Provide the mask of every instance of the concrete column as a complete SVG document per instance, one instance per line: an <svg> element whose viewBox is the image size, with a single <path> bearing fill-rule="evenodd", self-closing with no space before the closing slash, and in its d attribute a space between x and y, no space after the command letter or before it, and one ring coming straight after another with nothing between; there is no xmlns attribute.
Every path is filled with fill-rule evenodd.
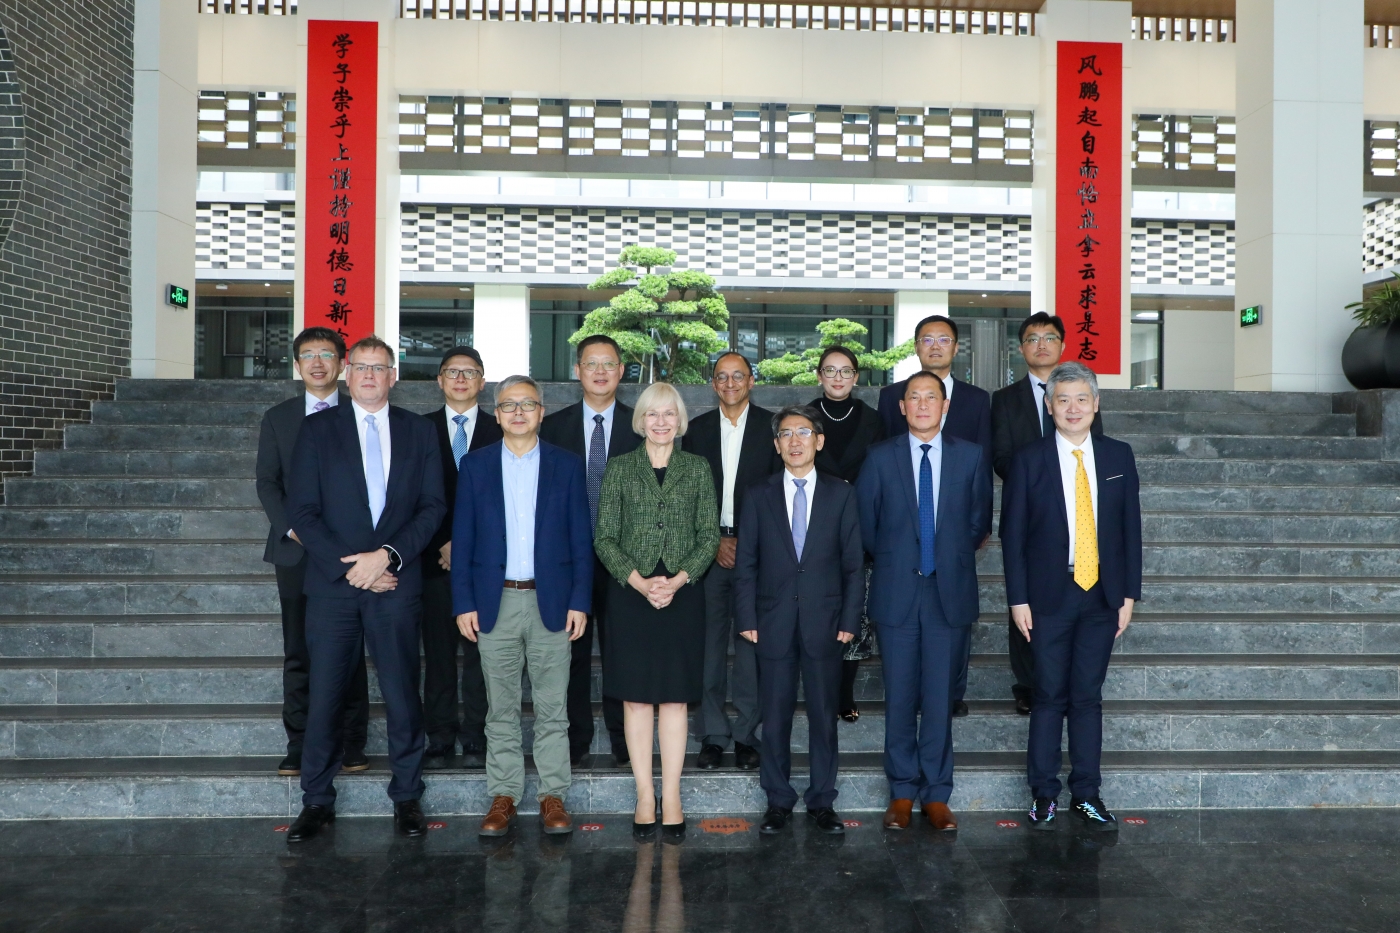
<svg viewBox="0 0 1400 933"><path fill-rule="evenodd" d="M894 332L891 343L897 345L915 337L914 330L919 321L931 315L948 315L948 291L897 291L894 301ZM902 380L920 369L920 365L917 356L912 356L896 365L892 377L894 381Z"/></svg>
<svg viewBox="0 0 1400 933"><path fill-rule="evenodd" d="M1130 388L1131 278L1130 274L1131 204L1131 104L1132 58L1131 27L1132 3L1115 0L1046 0L1037 16L1036 33L1041 41L1039 104L1035 113L1032 201L1032 277L1031 312L1055 313L1055 173L1057 162L1055 123L1057 116L1056 42L1063 41L1119 42L1124 44L1123 181L1122 213L1121 366L1120 375L1099 376L1101 388ZM1106 305L1101 313L1109 313Z"/></svg>
<svg viewBox="0 0 1400 933"><path fill-rule="evenodd" d="M192 378L194 373L194 301L184 311L166 304L167 285L183 286L193 295L195 283L195 192L197 184L197 74L198 10L188 0L137 0L135 8L132 155L131 301L132 316L131 373L135 378Z"/></svg>
<svg viewBox="0 0 1400 933"><path fill-rule="evenodd" d="M528 375L530 371L530 346L529 287L524 285L503 285L477 284L473 286L474 305L473 345L481 355L490 380L496 382L509 375Z"/></svg>
<svg viewBox="0 0 1400 933"><path fill-rule="evenodd" d="M1334 391L1348 388L1340 363L1342 345L1354 326L1343 306L1362 296L1363 61L1360 46L1364 20L1361 0L1237 0L1237 45L1236 308L1263 305L1262 324L1236 330L1233 385L1237 389L1272 391Z"/></svg>
<svg viewBox="0 0 1400 933"><path fill-rule="evenodd" d="M1238 329L1236 315L1227 311L1189 310L1166 309L1164 313L1162 360L1162 387L1166 389L1215 390L1230 390L1234 388L1233 371L1235 333Z"/></svg>
<svg viewBox="0 0 1400 933"><path fill-rule="evenodd" d="M310 19L366 21L378 21L378 74L376 222L376 297L374 311L374 332L392 346L397 346L399 331L400 265L400 174L398 146L398 101L395 50L400 5L398 0L301 0L298 6L297 69L298 114L304 112L300 103L306 99L307 23ZM293 326L298 331L303 325L304 296L305 238L298 235ZM297 146L296 183L298 231L308 215L305 197L306 166L304 148ZM306 131L299 124L299 136Z"/></svg>

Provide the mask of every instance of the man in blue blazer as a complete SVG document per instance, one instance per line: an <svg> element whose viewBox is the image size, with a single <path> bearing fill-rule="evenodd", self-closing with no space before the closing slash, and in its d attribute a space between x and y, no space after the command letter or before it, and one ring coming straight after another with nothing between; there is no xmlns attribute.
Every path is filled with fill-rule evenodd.
<svg viewBox="0 0 1400 933"><path fill-rule="evenodd" d="M349 402L306 416L294 449L288 501L292 522L308 555L304 590L307 596L306 637L309 660L309 709L302 756L303 811L288 832L288 842L308 840L334 819L335 777L342 760L341 712L349 682L367 647L374 663L386 710L388 746L392 775L388 792L395 805L395 826L410 837L424 834L427 825L418 802L425 788L421 776L425 737L418 689L422 583L420 558L445 513L441 465L432 424L417 414L387 404L388 394L395 381L394 353L381 339L370 335L349 349L347 371Z"/></svg>
<svg viewBox="0 0 1400 933"><path fill-rule="evenodd" d="M959 335L957 323L945 315L932 315L920 321L915 330L916 352L924 372L933 373L943 382L948 403L942 426L942 435L976 443L983 448L984 466L989 472L993 466L993 443L990 394L982 388L955 379L950 372L958 349ZM879 395L879 412L889 438L906 431L905 416L900 406L908 380L885 387ZM969 638L954 685L953 716L967 716L968 709L964 701L971 641Z"/></svg>
<svg viewBox="0 0 1400 933"><path fill-rule="evenodd" d="M1090 433L1100 403L1096 374L1078 362L1057 365L1047 381L1046 393L1056 432L1021 449L1014 457L1003 488L1001 533L1007 596L1015 624L1030 642L1036 670L1027 757L1028 780L1035 800L1029 818L1034 829L1052 829L1060 792L1061 732L1068 717L1072 813L1095 829L1116 831L1117 821L1101 800L1102 690L1114 642L1130 623L1135 602L1141 598L1142 551L1139 479L1129 444Z"/></svg>
<svg viewBox="0 0 1400 933"><path fill-rule="evenodd" d="M954 684L964 659L971 626L980 614L975 554L990 532L992 508L990 472L981 446L939 432L948 404L942 378L924 371L907 380L902 406L907 431L871 447L856 484L864 545L875 557L867 612L877 625L886 696L885 766L892 799L883 821L887 829L906 829L916 800L922 801L923 812L935 829L954 830L958 825L947 805L953 786L951 723Z"/></svg>
<svg viewBox="0 0 1400 933"><path fill-rule="evenodd" d="M509 831L524 793L525 769L521 730L522 672L529 672L535 717L533 755L539 776L538 799L542 830L553 835L572 832L572 820L563 804L572 778L567 709L572 643L584 634L591 605L594 562L591 524L583 459L538 439L544 408L537 384L527 376L510 376L497 385L495 407L504 440L470 453L460 463L453 530L454 552L451 568L454 609L462 636L479 644L487 690L486 751L487 790L494 800L479 830L482 836L503 836Z"/></svg>

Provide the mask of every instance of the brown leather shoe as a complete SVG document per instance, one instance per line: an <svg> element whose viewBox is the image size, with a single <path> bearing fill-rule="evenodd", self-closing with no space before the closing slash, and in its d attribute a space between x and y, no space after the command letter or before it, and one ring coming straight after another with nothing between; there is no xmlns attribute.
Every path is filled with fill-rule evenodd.
<svg viewBox="0 0 1400 933"><path fill-rule="evenodd" d="M884 815L883 824L884 828L898 830L908 829L911 817L913 804L911 799L900 799L892 799Z"/></svg>
<svg viewBox="0 0 1400 933"><path fill-rule="evenodd" d="M933 802L924 805L922 811L934 829L941 831L956 831L958 827L956 819L947 804L939 802Z"/></svg>
<svg viewBox="0 0 1400 933"><path fill-rule="evenodd" d="M479 832L480 836L497 837L507 835L516 816L516 807L512 800L509 796L500 795L495 797L488 813L483 820Z"/></svg>
<svg viewBox="0 0 1400 933"><path fill-rule="evenodd" d="M562 800L553 796L546 796L539 801L540 813L543 833L552 835L572 833L573 829L571 816L566 810Z"/></svg>

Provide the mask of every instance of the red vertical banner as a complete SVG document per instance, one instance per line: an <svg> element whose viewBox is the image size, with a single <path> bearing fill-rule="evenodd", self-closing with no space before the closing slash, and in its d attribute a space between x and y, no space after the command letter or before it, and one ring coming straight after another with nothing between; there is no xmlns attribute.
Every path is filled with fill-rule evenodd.
<svg viewBox="0 0 1400 933"><path fill-rule="evenodd" d="M350 344L374 331L376 271L377 99L377 22L313 20L308 22L307 100L300 103L299 130L306 154L304 238L304 326L326 326L339 331Z"/></svg>
<svg viewBox="0 0 1400 933"><path fill-rule="evenodd" d="M1122 44L1116 43L1064 42L1057 42L1055 309L1067 327L1065 360L1081 361L1098 374L1119 374L1122 367L1122 261L1123 257L1122 194L1124 142Z"/></svg>

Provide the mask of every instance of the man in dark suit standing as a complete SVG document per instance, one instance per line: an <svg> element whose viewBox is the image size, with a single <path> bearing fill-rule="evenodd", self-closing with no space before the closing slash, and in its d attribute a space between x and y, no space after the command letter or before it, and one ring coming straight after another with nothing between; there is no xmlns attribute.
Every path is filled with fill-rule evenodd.
<svg viewBox="0 0 1400 933"><path fill-rule="evenodd" d="M1027 755L1028 780L1034 797L1030 818L1033 829L1052 829L1060 790L1061 734L1068 717L1071 811L1094 829L1113 831L1118 823L1101 799L1102 690L1115 640L1129 625L1135 602L1141 599L1142 545L1138 474L1130 445L1090 432L1100 403L1096 375L1081 363L1069 362L1054 368L1046 384L1056 431L1016 453L1004 485L1002 542L1007 596L1014 622L1033 647L1036 679Z"/></svg>
<svg viewBox="0 0 1400 933"><path fill-rule="evenodd" d="M975 553L988 536L991 523L990 471L984 464L982 447L939 432L948 405L942 380L933 373L921 372L909 378L903 403L908 431L872 446L857 483L864 547L875 555L867 612L877 626L886 696L885 766L892 799L883 821L887 829L907 829L915 800L922 800L924 815L937 830L956 830L957 822L947 805L953 786L951 720L954 684L979 607Z"/></svg>
<svg viewBox="0 0 1400 933"><path fill-rule="evenodd" d="M623 373L620 348L612 338L595 334L579 341L574 374L582 386L584 399L545 417L539 439L583 458L592 527L596 528L598 497L607 460L635 449L641 439L631 428L633 410L616 399L617 388ZM593 570L592 624L571 645L572 656L568 694L569 737L572 767L585 765L595 730L591 700L592 652L595 636L602 646L600 628L604 620L608 573L598 561ZM616 766L624 767L630 764L623 727L622 704L616 698L602 697L603 716Z"/></svg>
<svg viewBox="0 0 1400 933"><path fill-rule="evenodd" d="M720 544L716 559L705 575L706 631L703 695L697 727L702 746L695 764L703 770L718 769L725 746L733 740L736 767L747 771L760 766L757 732L760 721L757 662L752 642L737 637L734 603L735 562L738 520L747 490L782 468L773 440L770 411L749 403L754 380L750 362L738 352L727 352L716 359L711 383L720 405L692 419L682 442L684 450L702 456L709 462L719 508ZM730 694L737 714L731 724L725 702ZM729 674L730 644L733 648L733 674Z"/></svg>
<svg viewBox="0 0 1400 933"><path fill-rule="evenodd" d="M437 382L444 395L445 405L425 416L435 424L442 466L447 513L426 551L423 566L423 589L424 718L428 744L424 757L424 769L446 768L460 738L463 768L485 768L487 697L477 644L461 636L452 610L450 576L452 523L459 464L468 452L496 443L503 435L492 413L483 417L477 399L485 384L484 367L479 353L469 345L448 349L441 361ZM464 716L458 720L458 647L464 655L460 675Z"/></svg>
<svg viewBox="0 0 1400 933"><path fill-rule="evenodd" d="M985 390L954 378L950 373L958 349L959 335L957 325L951 318L941 315L932 315L919 322L915 330L916 352L924 372L933 373L942 381L948 403L941 430L942 435L974 442L983 448L983 468L991 472L993 454L989 395ZM905 395L907 380L882 388L879 399L879 409L888 436L892 437L907 430L900 405ZM961 663L954 686L953 715L961 717L969 713L964 699L967 681L968 659L966 655ZM964 652L970 652L970 638Z"/></svg>
<svg viewBox="0 0 1400 933"><path fill-rule="evenodd" d="M1005 481L1014 455L1022 448L1054 433L1054 422L1045 403L1046 381L1063 354L1065 331L1063 321L1057 317L1039 311L1022 322L1019 329L1019 346L1028 367L1028 375L992 394L993 462L994 472ZM1013 689L1017 712L1023 715L1029 714L1034 686L1034 663L1029 643L1010 618L1008 609L1008 643L1010 663L1015 681ZM1102 436L1101 419L1095 417L1091 429L1095 436Z"/></svg>
<svg viewBox="0 0 1400 933"><path fill-rule="evenodd" d="M349 350L347 383L351 402L307 417L294 450L289 502L292 522L307 549L307 641L310 659L310 701L301 778L303 810L288 832L289 844L309 839L335 818L333 777L340 764L338 725L347 683L368 646L385 706L396 829L415 837L427 831L421 806L424 735L418 686L422 583L421 556L445 514L441 462L432 425L419 415L388 404L388 393L395 380L395 353L380 339L370 335Z"/></svg>
<svg viewBox="0 0 1400 933"><path fill-rule="evenodd" d="M284 651L283 692L283 720L287 738L287 754L278 767L279 775L299 776L308 707L309 661L306 644L304 585L307 561L300 539L291 524L287 490L293 452L304 417L350 400L337 390L345 352L344 340L337 331L322 327L304 329L293 341L294 365L303 382L304 392L269 409L262 419L256 465L256 489L271 526L263 560L275 566L281 610ZM366 670L363 655L350 679L342 727L344 747L342 770L365 771L369 765L365 750L369 706Z"/></svg>
<svg viewBox="0 0 1400 933"><path fill-rule="evenodd" d="M798 798L791 784L790 742L800 670L809 729L809 785L804 797L808 816L821 833L844 834L844 825L834 810L837 769L837 718L843 649L859 631L864 599L863 555L855 490L843 480L816 472L814 459L823 445L823 424L815 409L803 406L785 408L771 419L771 429L786 469L766 481L750 488L741 514L734 582L737 625L758 656L760 705L764 730L759 781L769 797L760 833L776 834L785 827Z"/></svg>

